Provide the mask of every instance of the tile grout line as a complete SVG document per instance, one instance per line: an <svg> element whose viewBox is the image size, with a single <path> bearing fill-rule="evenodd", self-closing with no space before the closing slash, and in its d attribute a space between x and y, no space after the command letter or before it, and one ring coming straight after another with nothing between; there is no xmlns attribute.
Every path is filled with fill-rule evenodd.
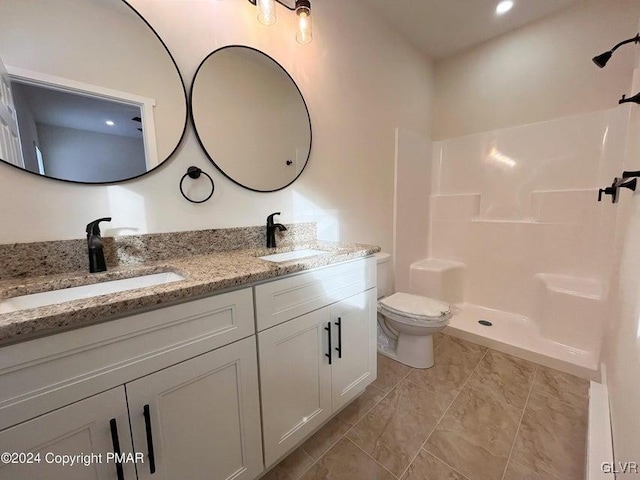
<svg viewBox="0 0 640 480"><path fill-rule="evenodd" d="M378 387L371 384L365 388L367 388L370 386L379 390L383 393L383 396L376 402L366 411L362 415L349 429L327 448L327 450L323 454L319 456L317 460L312 457L309 453L304 450L303 446L306 441L301 445L297 448L301 448L303 452L313 460L312 464L311 464L298 476L297 476L295 480L299 480L301 478L317 463L338 443L343 439L347 437L346 436L365 416L369 413L381 402L382 402L395 387L393 387L388 393ZM333 418L337 418L340 414ZM352 441L348 437L347 440Z"/></svg>
<svg viewBox="0 0 640 480"><path fill-rule="evenodd" d="M536 367L531 383L521 416L512 444L503 473L501 480L505 479L506 475L516 442L519 434L523 419L524 418L529 401L533 388L538 371L539 365L535 364Z"/></svg>
<svg viewBox="0 0 640 480"><path fill-rule="evenodd" d="M538 394L547 398L555 400L561 403L574 409L578 408L577 407L569 401L563 399L553 395L549 393L538 391ZM588 408L588 402L589 398L588 396L586 397L587 401L587 410Z"/></svg>
<svg viewBox="0 0 640 480"><path fill-rule="evenodd" d="M428 454L432 456L448 467L454 472L464 478L464 479L469 480L469 477L468 477L457 470L452 466L450 465L445 461L440 458L436 455L429 451L423 448L420 449L423 450Z"/></svg>
<svg viewBox="0 0 640 480"><path fill-rule="evenodd" d="M410 367L406 374L400 378L400 379L375 405L359 418L357 422L348 430L345 433L341 438L345 438L353 444L378 465L390 474L395 478L401 478L392 473L372 456L363 449L354 441L347 437L348 433L352 430L364 419L366 415L370 412L380 403L392 392L398 387L403 380L414 370Z"/></svg>
<svg viewBox="0 0 640 480"><path fill-rule="evenodd" d="M348 433L358 425L364 418L369 413L380 403L411 373L412 369L410 367L407 372L399 378L398 382L394 383L387 393L382 389L372 384L370 384L367 388L370 386L378 390L384 394L374 405L362 414L362 415L349 429L334 442L329 447L316 461L303 447L304 443L300 447L313 461L314 462L295 479L298 480L301 478L317 463L338 443L345 438L358 447L364 453L375 462L387 471L388 471L385 467L380 464L372 457L355 443L347 437ZM333 418L337 418L340 414L339 414ZM390 473L391 475L396 476Z"/></svg>
<svg viewBox="0 0 640 480"><path fill-rule="evenodd" d="M485 351L468 377L460 388L457 393L452 400L445 411L439 419L423 443L418 451L411 460L399 478L402 478L406 473L415 460L419 454L421 450L425 449L424 450L436 458L444 463L457 473L461 473L454 468L450 465L443 461L432 453L424 448L428 440L436 429L462 391L478 368L482 361L488 353L489 349L485 347Z"/></svg>
<svg viewBox="0 0 640 480"><path fill-rule="evenodd" d="M379 390L384 394L374 405L365 412L362 415L349 429L334 442L329 447L316 461L303 447L304 442L300 447L306 455L314 461L294 480L299 480L317 463L338 443L345 438L352 443L366 455L374 461L378 465L394 477L400 479L406 472L424 446L429 437L436 427L434 427L427 438L409 464L400 476L396 476L369 454L347 436L351 430L352 430L377 406L411 374L415 369L410 367L406 373L394 384L388 392L385 391L371 383L367 388L370 386ZM436 424L437 426L457 397L488 352L489 348L485 347L485 352L468 378L460 389ZM425 388L411 382L407 380L411 384L420 388ZM436 458L431 452L428 452ZM445 461L444 463L449 466ZM396 360L390 359L396 362ZM457 473L457 471L451 467Z"/></svg>
<svg viewBox="0 0 640 480"><path fill-rule="evenodd" d="M356 443L347 437L346 440L350 442L354 445L360 450L367 456L370 458L379 466L384 470L390 474L393 478L402 478L397 476L390 471L383 465L381 464L374 458L363 449Z"/></svg>
<svg viewBox="0 0 640 480"><path fill-rule="evenodd" d="M357 422L348 430L345 433L340 439L345 438L352 443L366 455L374 461L378 465L394 477L398 479L402 478L402 476L397 476L390 471L362 448L355 442L349 438L347 436L350 431L356 427L358 423L363 420L366 415L371 411L380 403L394 390L398 387L403 380L406 380L409 375L415 370L413 367L409 367L409 368L405 374L401 376L399 380L375 405L359 418ZM407 382L413 384L408 379ZM384 393L384 391L377 387L380 390ZM392 359L393 361L397 361ZM403 474L405 473L403 470Z"/></svg>

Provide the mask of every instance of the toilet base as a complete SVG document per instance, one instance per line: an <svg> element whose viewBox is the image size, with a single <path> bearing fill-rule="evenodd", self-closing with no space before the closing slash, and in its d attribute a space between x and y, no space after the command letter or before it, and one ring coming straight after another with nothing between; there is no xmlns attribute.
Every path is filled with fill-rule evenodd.
<svg viewBox="0 0 640 480"><path fill-rule="evenodd" d="M378 326L378 352L383 355L394 360L414 368L422 369L431 368L434 364L433 335L426 335L420 336L400 334L397 340L388 337L382 329Z"/></svg>
<svg viewBox="0 0 640 480"><path fill-rule="evenodd" d="M396 352L396 357L399 362L412 367L422 369L431 368L434 364L433 339L432 335L417 336L413 335L406 335L400 334L398 338Z"/></svg>

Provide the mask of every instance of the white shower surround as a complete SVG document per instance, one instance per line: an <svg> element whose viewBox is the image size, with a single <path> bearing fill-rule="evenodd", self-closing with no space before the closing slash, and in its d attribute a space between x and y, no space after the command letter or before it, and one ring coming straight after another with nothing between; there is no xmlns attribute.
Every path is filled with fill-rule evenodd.
<svg viewBox="0 0 640 480"><path fill-rule="evenodd" d="M611 184L613 177L621 175L625 159L630 109L624 107L434 142L430 213L429 258L456 262L464 265L458 293L452 293L460 311L451 321L449 332L573 373L594 379L599 378L600 353L605 326L605 307L611 270L617 205L612 205L609 197L598 204L597 189ZM441 277L450 284L439 289L451 292L450 280L445 280L441 268L430 272L422 266L411 270L411 290L428 296ZM620 202L629 202L631 192L620 191ZM482 327L476 322L481 319L493 321L493 327Z"/></svg>

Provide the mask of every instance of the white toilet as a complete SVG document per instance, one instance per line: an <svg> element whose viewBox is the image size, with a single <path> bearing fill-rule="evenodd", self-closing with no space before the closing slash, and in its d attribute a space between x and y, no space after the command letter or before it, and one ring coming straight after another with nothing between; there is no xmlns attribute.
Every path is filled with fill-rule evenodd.
<svg viewBox="0 0 640 480"><path fill-rule="evenodd" d="M434 365L433 335L443 329L447 324L452 315L449 304L423 296L404 293L397 293L391 294L391 266L390 255L386 253L376 253L377 267L378 305L378 352L402 363L415 368L430 368Z"/></svg>

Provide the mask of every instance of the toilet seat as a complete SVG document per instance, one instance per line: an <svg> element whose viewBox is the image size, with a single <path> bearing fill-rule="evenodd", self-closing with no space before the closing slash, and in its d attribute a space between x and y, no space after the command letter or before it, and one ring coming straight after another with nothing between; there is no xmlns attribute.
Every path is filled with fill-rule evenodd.
<svg viewBox="0 0 640 480"><path fill-rule="evenodd" d="M378 303L378 311L384 315L394 320L405 324L431 326L435 327L445 325L452 316L449 304L427 297L399 292L387 297L380 299Z"/></svg>

